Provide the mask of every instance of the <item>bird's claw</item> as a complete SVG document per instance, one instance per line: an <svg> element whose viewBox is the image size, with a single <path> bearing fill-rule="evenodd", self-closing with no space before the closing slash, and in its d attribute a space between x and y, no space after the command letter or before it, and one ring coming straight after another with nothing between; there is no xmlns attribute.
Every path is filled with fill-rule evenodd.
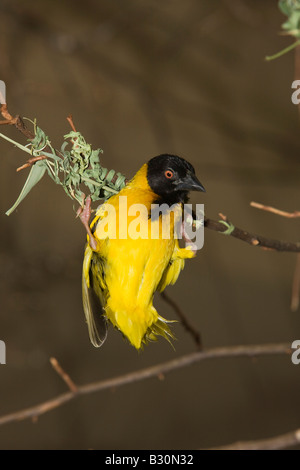
<svg viewBox="0 0 300 470"><path fill-rule="evenodd" d="M185 227L188 226L193 226L194 220L191 214L187 214L187 215L181 225L181 234L183 239L186 243L186 248L189 248L195 255L197 251L197 245L193 243L186 231Z"/></svg>
<svg viewBox="0 0 300 470"><path fill-rule="evenodd" d="M95 251L97 248L97 242L91 231L90 227L89 222L91 215L92 210L91 207L91 199L90 195L86 197L83 207L79 207L77 211L77 217L79 217L86 230L87 234L88 234L90 247Z"/></svg>

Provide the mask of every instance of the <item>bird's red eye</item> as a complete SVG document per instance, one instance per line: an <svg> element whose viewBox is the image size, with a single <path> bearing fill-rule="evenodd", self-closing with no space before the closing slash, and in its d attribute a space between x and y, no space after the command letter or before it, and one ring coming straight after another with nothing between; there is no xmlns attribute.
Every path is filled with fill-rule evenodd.
<svg viewBox="0 0 300 470"><path fill-rule="evenodd" d="M171 179L174 175L173 171L169 170L166 170L165 173L165 177L169 179Z"/></svg>

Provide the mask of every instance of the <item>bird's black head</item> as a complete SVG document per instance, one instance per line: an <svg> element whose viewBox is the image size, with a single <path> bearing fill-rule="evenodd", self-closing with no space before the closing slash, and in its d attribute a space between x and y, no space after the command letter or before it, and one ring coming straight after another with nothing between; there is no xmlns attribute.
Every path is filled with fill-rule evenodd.
<svg viewBox="0 0 300 470"><path fill-rule="evenodd" d="M197 178L193 166L188 162L182 158L174 155L163 154L153 158L148 162L147 177L149 185L153 192L159 196L159 202L167 203L169 205L180 202L186 202L190 191L205 191L205 189Z"/></svg>

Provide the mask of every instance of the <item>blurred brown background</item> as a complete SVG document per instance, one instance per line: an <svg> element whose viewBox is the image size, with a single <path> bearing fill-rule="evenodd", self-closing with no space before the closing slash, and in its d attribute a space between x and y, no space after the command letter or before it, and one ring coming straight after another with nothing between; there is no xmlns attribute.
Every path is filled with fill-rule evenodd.
<svg viewBox="0 0 300 470"><path fill-rule="evenodd" d="M208 193L193 195L192 202L204 202L207 216L215 218L223 211L237 226L274 238L295 241L299 238L299 220L288 220L250 208L249 201L254 200L290 211L299 210L299 114L291 101L291 84L294 77L294 52L270 63L264 62L264 56L287 46L293 40L277 35L284 18L278 11L276 1L225 0L121 1L29 1L2 0L0 6L0 78L7 83L7 99L11 113L37 119L40 126L50 137L54 146L60 147L63 136L69 129L66 117L71 112L77 127L94 147L103 147L105 164L130 176L149 158L165 151L186 157L194 166ZM7 366L0 366L0 415L33 405L65 391L66 386L49 365L49 357L55 356L78 384L112 377L175 358L194 350L194 343L178 323L173 328L177 337L174 350L162 339L139 354L123 340L119 333L110 329L107 341L100 350L94 349L89 342L81 304L81 269L85 232L75 217L72 201L66 197L61 189L45 178L9 219L5 214L16 198L27 176L26 171L16 174L15 169L26 161L26 154L0 140L1 155L0 338L7 344ZM299 427L300 409L300 366L292 365L289 357L270 357L257 359L223 359L208 361L168 374L163 382L155 379L80 398L42 417L34 425L31 420L0 427L0 448L5 449L25 448L44 449L82 448L131 449L198 448L272 436ZM289 308L295 255L261 250L211 231L206 231L204 249L188 263L176 286L167 290L200 330L205 347L289 341L300 339L300 312L291 312ZM162 315L172 319L174 314L158 297L155 304ZM2 132L24 143L24 137L12 128L1 128Z"/></svg>

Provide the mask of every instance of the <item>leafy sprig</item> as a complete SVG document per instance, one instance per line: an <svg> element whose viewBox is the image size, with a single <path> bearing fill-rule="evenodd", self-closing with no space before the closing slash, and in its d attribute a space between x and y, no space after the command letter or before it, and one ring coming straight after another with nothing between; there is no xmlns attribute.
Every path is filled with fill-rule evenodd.
<svg viewBox="0 0 300 470"><path fill-rule="evenodd" d="M297 40L289 46L275 54L271 56L266 56L266 60L270 61L275 59L285 54L299 45L300 45L300 0L279 0L278 6L282 13L288 17L287 21L284 22L281 27L285 31L281 34L290 35L296 38Z"/></svg>
<svg viewBox="0 0 300 470"><path fill-rule="evenodd" d="M0 133L0 137L4 138L15 145L20 149L31 155L31 157L26 164L21 167L31 166L30 172L18 198L14 204L5 214L10 215L24 199L32 189L43 177L47 173L55 183L62 186L68 196L77 201L82 207L86 198L82 187L86 186L91 197L92 201L101 200L105 200L122 189L126 185L126 180L125 176L118 172L103 167L101 163L100 156L103 152L101 148L94 150L85 140L81 133L73 130L64 136L64 141L59 151L54 148L45 132L35 122L28 120L33 124L34 130L34 138L29 140L29 143L25 146L15 141Z"/></svg>

